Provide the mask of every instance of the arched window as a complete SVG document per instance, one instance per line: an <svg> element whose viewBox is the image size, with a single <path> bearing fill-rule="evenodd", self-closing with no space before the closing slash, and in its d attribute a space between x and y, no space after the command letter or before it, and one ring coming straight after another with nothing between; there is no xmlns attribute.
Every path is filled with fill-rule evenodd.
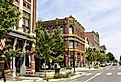
<svg viewBox="0 0 121 82"><path fill-rule="evenodd" d="M74 48L74 42L75 41L71 40L69 42L69 48Z"/></svg>
<svg viewBox="0 0 121 82"><path fill-rule="evenodd" d="M51 26L51 33L54 33L55 29L54 25L52 28Z"/></svg>
<svg viewBox="0 0 121 82"><path fill-rule="evenodd" d="M60 27L61 34L63 34L64 30L64 28L65 27L61 26Z"/></svg>
<svg viewBox="0 0 121 82"><path fill-rule="evenodd" d="M70 25L69 28L69 34L73 34L74 32L73 26Z"/></svg>

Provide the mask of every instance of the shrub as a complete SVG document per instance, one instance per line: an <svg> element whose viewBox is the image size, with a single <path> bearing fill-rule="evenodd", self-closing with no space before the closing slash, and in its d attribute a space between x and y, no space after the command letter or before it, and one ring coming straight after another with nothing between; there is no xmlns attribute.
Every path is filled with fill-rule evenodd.
<svg viewBox="0 0 121 82"><path fill-rule="evenodd" d="M70 72L67 72L66 74L66 78L70 78L68 77L74 76L74 73Z"/></svg>
<svg viewBox="0 0 121 82"><path fill-rule="evenodd" d="M62 78L65 76L61 73L56 73L58 74L55 74L53 78L55 79Z"/></svg>
<svg viewBox="0 0 121 82"><path fill-rule="evenodd" d="M45 80L53 79L53 76L48 76L44 77L44 81Z"/></svg>
<svg viewBox="0 0 121 82"><path fill-rule="evenodd" d="M99 68L99 66L97 65L95 65L94 68Z"/></svg>
<svg viewBox="0 0 121 82"><path fill-rule="evenodd" d="M67 71L69 69L70 70L73 68L71 67L66 67Z"/></svg>

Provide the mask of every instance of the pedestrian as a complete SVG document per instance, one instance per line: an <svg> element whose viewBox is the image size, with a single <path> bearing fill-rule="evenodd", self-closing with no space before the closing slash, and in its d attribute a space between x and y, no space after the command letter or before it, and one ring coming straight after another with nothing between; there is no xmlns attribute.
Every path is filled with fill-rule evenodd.
<svg viewBox="0 0 121 82"><path fill-rule="evenodd" d="M5 57L0 57L0 72L1 76L0 74L0 79L3 78L4 80L4 82L6 82L5 72L4 68L5 70L5 66L6 62Z"/></svg>

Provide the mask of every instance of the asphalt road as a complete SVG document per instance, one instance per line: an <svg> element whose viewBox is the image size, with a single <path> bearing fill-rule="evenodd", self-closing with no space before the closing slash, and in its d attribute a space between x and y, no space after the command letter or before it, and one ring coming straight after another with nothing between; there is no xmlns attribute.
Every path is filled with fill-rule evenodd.
<svg viewBox="0 0 121 82"><path fill-rule="evenodd" d="M93 71L79 71L81 72L85 72L79 77L74 79L70 79L59 81L56 82L121 82L121 66L108 66L106 67L102 68L104 69Z"/></svg>

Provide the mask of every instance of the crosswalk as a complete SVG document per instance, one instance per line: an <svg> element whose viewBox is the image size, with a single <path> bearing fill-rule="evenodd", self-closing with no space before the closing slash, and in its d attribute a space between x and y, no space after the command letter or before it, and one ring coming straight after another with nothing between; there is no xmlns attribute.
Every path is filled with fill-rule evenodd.
<svg viewBox="0 0 121 82"><path fill-rule="evenodd" d="M83 76L88 76L93 75L95 74L91 73L84 73ZM103 75L109 76L113 75L113 73L109 72L110 73L106 73ZM115 75L121 76L121 72L118 72L114 74L117 74ZM104 73L97 73L94 75L101 75Z"/></svg>

